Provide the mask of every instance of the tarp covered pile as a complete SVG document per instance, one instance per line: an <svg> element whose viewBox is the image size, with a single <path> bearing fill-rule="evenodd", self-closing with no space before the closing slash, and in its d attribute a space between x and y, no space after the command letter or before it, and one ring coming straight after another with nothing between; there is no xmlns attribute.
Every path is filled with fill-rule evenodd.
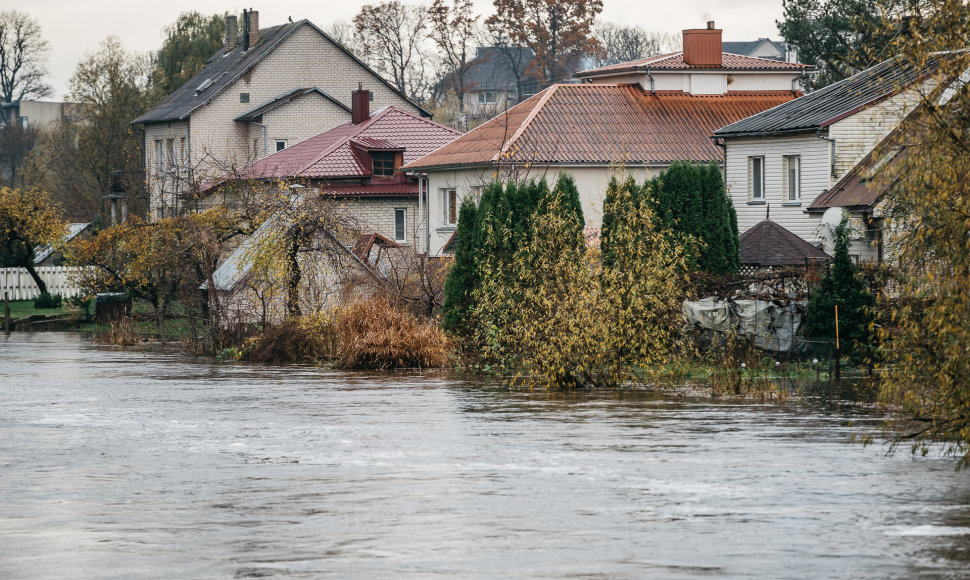
<svg viewBox="0 0 970 580"><path fill-rule="evenodd" d="M797 333L800 326L807 303L804 301L785 304L770 301L752 300L721 301L713 298L705 298L697 301L685 301L683 308L683 315L686 322L705 329L726 333L734 333L741 337L752 338L756 347L768 350L783 352L804 352L807 348L807 343Z"/></svg>

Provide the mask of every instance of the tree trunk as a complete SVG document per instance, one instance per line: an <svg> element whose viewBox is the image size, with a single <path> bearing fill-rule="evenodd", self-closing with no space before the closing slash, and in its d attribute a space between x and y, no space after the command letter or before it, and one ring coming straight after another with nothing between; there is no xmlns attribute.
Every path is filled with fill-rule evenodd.
<svg viewBox="0 0 970 580"><path fill-rule="evenodd" d="M297 257L299 244L294 243L291 247L287 257L288 261L288 269L289 277L288 282L287 311L290 316L301 316L299 300L299 289L301 278L301 272Z"/></svg>
<svg viewBox="0 0 970 580"><path fill-rule="evenodd" d="M44 282L36 271L31 263L27 262L23 266L28 272L32 278L42 294L48 293L48 290L45 282Z"/></svg>

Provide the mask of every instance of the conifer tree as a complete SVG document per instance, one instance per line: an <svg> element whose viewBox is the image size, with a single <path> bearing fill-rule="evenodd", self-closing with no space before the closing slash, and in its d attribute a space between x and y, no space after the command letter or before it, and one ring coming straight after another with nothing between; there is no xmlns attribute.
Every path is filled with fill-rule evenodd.
<svg viewBox="0 0 970 580"><path fill-rule="evenodd" d="M867 290L848 254L849 236L849 223L844 217L842 222L835 230L835 254L826 274L822 279L812 296L807 309L804 331L807 336L820 337L835 337L835 305L839 306L839 332L842 351L849 352L869 343L869 328L872 318L872 309L875 303L874 298Z"/></svg>
<svg viewBox="0 0 970 580"><path fill-rule="evenodd" d="M703 228L695 234L704 241L705 246L701 252L698 265L700 269L710 274L727 275L737 271L739 264L739 239L734 232L737 228L735 219L732 226L731 203L727 196L720 169L714 164L695 168L701 176L703 206L705 211Z"/></svg>
<svg viewBox="0 0 970 580"><path fill-rule="evenodd" d="M478 226L478 211L474 200L467 198L461 203L458 226L456 233L458 241L454 261L445 283L443 311L443 327L446 331L460 335L467 335L469 328L469 316L472 306L472 296L480 281L478 266L476 262L474 241Z"/></svg>
<svg viewBox="0 0 970 580"><path fill-rule="evenodd" d="M538 203L538 211L544 214L548 212L551 199L561 197L559 204L575 215L580 233L585 229L585 223L582 206L578 190L576 186L575 181L571 175L564 173L560 173L555 186L551 192L545 193Z"/></svg>

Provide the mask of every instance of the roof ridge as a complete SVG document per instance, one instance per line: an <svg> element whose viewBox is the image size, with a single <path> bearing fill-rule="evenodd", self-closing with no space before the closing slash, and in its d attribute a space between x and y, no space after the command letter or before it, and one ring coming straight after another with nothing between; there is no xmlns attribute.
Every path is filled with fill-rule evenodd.
<svg viewBox="0 0 970 580"><path fill-rule="evenodd" d="M465 134L458 130L443 124L437 122L432 119L415 114L394 105L389 105L383 109L391 110L392 109L397 112L402 113L427 124L448 130L453 132L460 136Z"/></svg>
<svg viewBox="0 0 970 580"><path fill-rule="evenodd" d="M552 96L558 89L562 85L558 84L553 84L545 90L546 94L542 96L516 131L511 138L506 141L506 142L496 155L492 157L491 161L499 161L504 153L505 154L511 146L524 132L529 126Z"/></svg>
<svg viewBox="0 0 970 580"><path fill-rule="evenodd" d="M338 148L348 143L375 122L383 117L395 107L391 105L379 110L375 115L370 117L365 121L359 124L356 130L339 139L304 166L297 171L295 175L301 174L309 169L315 164L327 157Z"/></svg>

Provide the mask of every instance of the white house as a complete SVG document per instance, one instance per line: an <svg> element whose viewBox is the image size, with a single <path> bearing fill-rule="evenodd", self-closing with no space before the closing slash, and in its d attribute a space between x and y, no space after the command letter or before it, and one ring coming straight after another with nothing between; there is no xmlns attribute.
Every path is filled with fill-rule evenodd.
<svg viewBox="0 0 970 580"><path fill-rule="evenodd" d="M150 198L150 217L168 216L180 211L180 195L200 182L293 145L351 120L350 95L360 85L370 90L372 110L390 105L430 118L430 114L402 94L315 25L306 19L260 30L256 11L244 11L241 32L234 16L227 17L226 45L209 59L201 71L149 111L132 122L144 126L146 183Z"/></svg>
<svg viewBox="0 0 970 580"><path fill-rule="evenodd" d="M921 101L925 93L939 83L933 75L939 61L934 59L921 69L893 57L849 78L715 131L714 136L725 149L725 180L738 217L739 232L743 232L764 220L769 211L771 220L830 253L822 223L822 212L809 210L819 196L826 193L899 124ZM850 251L856 260L879 260L879 225L871 214L867 218L856 213L853 224L855 235ZM947 53L935 58L950 58Z"/></svg>
<svg viewBox="0 0 970 580"><path fill-rule="evenodd" d="M655 175L676 161L722 162L722 152L709 137L716 128L797 98L798 80L809 66L721 53L721 31L711 28L684 31L684 51L578 73L584 83L554 85L504 112L433 153L401 168L422 176L422 190L427 197L424 245L432 256L440 255L456 228L459 202L466 196L475 195L491 180L547 178L551 183L561 171L574 175L589 226L598 226L602 218L602 202L610 178L617 173L633 175L639 181Z"/></svg>

